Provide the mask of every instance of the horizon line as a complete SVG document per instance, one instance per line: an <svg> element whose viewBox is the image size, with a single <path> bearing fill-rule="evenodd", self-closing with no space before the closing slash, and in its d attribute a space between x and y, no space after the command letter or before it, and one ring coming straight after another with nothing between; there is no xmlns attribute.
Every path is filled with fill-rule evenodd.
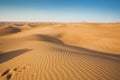
<svg viewBox="0 0 120 80"><path fill-rule="evenodd" d="M19 22L24 23L120 23L120 21L109 21L111 22L107 21L109 22L99 21L94 21L96 22L90 21L92 22L88 21L77 21L79 22L71 21L66 21L68 22L64 21L63 22L61 21L0 21L0 23L15 23Z"/></svg>

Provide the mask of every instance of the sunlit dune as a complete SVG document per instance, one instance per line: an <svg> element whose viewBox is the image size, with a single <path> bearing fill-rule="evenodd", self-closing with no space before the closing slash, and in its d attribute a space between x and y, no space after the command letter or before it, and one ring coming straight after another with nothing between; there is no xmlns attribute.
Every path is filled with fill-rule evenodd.
<svg viewBox="0 0 120 80"><path fill-rule="evenodd" d="M86 23L88 22L80 23L29 23L14 22L16 23L0 23L0 80L119 80L120 78L119 73L120 75L120 23Z"/></svg>

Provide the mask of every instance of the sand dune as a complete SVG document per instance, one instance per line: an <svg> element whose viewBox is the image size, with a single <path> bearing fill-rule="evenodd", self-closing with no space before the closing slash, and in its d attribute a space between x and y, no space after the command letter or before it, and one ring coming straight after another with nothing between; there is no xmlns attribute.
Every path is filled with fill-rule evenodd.
<svg viewBox="0 0 120 80"><path fill-rule="evenodd" d="M18 28L22 31L26 30L31 29L31 27L27 25L22 25L24 26L15 26Z"/></svg>
<svg viewBox="0 0 120 80"><path fill-rule="evenodd" d="M80 23L82 24L76 23L62 23L48 24L48 23L43 27L41 26L44 26L39 24L41 23L35 23L38 25L35 27L30 27L29 23L25 23L21 25L15 25L17 26L14 25L19 23L10 23L5 27L1 27L0 32L2 32L0 38L0 80L119 80L120 78L120 54L119 47L120 49L119 42L120 38L118 37L120 36L118 23L114 24L114 25L110 23L105 24L101 23L90 23ZM20 29L20 31L16 32L15 33L13 29L15 28ZM15 26L14 28L13 27L9 29L8 25L12 25L11 24ZM109 28L108 26L106 27L102 25L104 25L109 25Z"/></svg>
<svg viewBox="0 0 120 80"><path fill-rule="evenodd" d="M12 26L8 26L8 27L3 28L5 27L1 28L0 29L0 36L11 34L16 33L22 31L20 29Z"/></svg>

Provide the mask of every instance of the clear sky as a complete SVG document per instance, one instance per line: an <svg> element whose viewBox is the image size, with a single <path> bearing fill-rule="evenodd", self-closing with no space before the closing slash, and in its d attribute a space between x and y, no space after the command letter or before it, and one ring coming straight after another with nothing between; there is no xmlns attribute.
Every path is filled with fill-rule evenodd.
<svg viewBox="0 0 120 80"><path fill-rule="evenodd" d="M45 22L85 22L83 21L88 22L120 22L120 0L0 0L0 21L30 21L34 22L36 21Z"/></svg>

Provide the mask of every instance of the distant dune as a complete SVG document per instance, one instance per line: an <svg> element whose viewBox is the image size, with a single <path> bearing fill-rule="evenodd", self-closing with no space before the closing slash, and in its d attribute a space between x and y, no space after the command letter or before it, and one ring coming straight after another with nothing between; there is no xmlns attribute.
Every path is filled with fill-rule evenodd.
<svg viewBox="0 0 120 80"><path fill-rule="evenodd" d="M4 27L0 28L0 37L2 35L6 35L16 33L22 31L20 29L12 26L7 26L9 27Z"/></svg>
<svg viewBox="0 0 120 80"><path fill-rule="evenodd" d="M119 80L120 78L120 23L29 23L25 23L18 22L14 23L0 23L0 80Z"/></svg>

